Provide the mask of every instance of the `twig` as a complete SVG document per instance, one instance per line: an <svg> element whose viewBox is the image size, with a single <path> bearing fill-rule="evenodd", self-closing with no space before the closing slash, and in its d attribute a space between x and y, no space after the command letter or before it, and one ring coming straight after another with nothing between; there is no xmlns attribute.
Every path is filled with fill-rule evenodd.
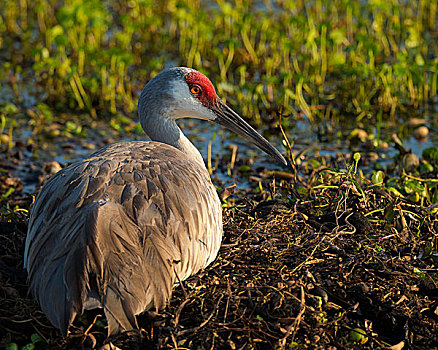
<svg viewBox="0 0 438 350"><path fill-rule="evenodd" d="M183 335L187 333L196 332L205 326L211 319L214 316L218 309L218 306L224 295L222 294L219 298L216 304L214 309L206 320L203 321L199 326L189 329L184 330L178 333L180 334L177 335Z"/></svg>
<svg viewBox="0 0 438 350"><path fill-rule="evenodd" d="M176 271L175 266L173 266L176 277L179 283L180 284L183 291L183 293L186 300L188 297L188 295L183 284L178 275ZM175 265L175 262L174 263Z"/></svg>
<svg viewBox="0 0 438 350"><path fill-rule="evenodd" d="M297 331L303 315L305 311L305 300L304 289L302 285L300 286L301 290L301 300L300 309L299 313L295 319L295 320L287 329L285 336L281 339L279 341L280 346L284 349L286 342L286 340L292 332L292 339L291 341L293 342L296 332Z"/></svg>

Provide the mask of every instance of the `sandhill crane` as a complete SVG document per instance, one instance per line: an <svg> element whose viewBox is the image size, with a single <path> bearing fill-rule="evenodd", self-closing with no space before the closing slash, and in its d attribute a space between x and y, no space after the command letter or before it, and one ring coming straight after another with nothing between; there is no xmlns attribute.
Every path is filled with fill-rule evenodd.
<svg viewBox="0 0 438 350"><path fill-rule="evenodd" d="M51 323L66 335L76 315L83 313L85 309L103 308L108 322L108 335L114 335L123 331L137 328L136 315L147 310L163 308L169 300L173 286L210 264L217 256L223 235L221 203L199 152L177 126L175 119L188 117L214 121L243 136L270 155L286 165L285 159L273 146L219 99L210 80L200 72L189 68L178 67L163 71L145 86L139 99L138 110L141 125L152 141L125 142L111 145L96 152L86 159L69 165L48 180L40 191L32 208L25 246L24 262L31 290Z"/></svg>

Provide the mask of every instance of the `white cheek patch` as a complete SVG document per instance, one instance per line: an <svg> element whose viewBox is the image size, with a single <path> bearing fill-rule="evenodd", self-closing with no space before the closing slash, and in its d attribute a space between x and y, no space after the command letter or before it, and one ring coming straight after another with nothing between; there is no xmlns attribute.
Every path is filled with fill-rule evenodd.
<svg viewBox="0 0 438 350"><path fill-rule="evenodd" d="M173 105L168 107L168 111L170 112L174 119L183 118L197 118L207 120L215 120L216 116L211 110L206 107L196 98L189 92L188 86L186 82L182 80L174 80L171 84L171 93L173 97Z"/></svg>

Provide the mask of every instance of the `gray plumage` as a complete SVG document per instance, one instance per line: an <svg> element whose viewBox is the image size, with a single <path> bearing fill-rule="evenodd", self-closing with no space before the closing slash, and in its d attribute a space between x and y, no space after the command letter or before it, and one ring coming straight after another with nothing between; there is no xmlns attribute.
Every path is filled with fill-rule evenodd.
<svg viewBox="0 0 438 350"><path fill-rule="evenodd" d="M33 241L32 249L27 254L27 265L32 267L29 271L32 291L51 322L65 334L76 313L82 313L84 309L103 306L108 322L110 335L122 330L136 328L135 315L145 310L164 307L169 299L173 285L208 265L217 255L222 236L221 206L207 171L203 171L180 151L170 146L152 142L131 142L112 145L96 153L89 158L60 171L48 181L36 199L29 225L29 235Z"/></svg>
<svg viewBox="0 0 438 350"><path fill-rule="evenodd" d="M199 153L176 126L175 119L182 117L193 117L216 121L248 137L261 148L283 162L281 155L260 136L251 134L251 128L214 95L206 100L202 94L212 89L211 83L200 73L187 68L175 68L163 72L146 85L139 100L139 113L142 126L154 141L120 143L109 146L95 153L86 159L66 167L47 181L38 195L31 211L28 233L26 241L24 266L28 271L28 278L32 292L50 321L66 335L76 315L87 309L103 307L108 323L108 334L113 335L123 331L137 328L136 315L146 310L163 308L169 300L173 286L208 265L216 258L222 238L222 214L220 201ZM192 94L189 89L198 82L202 89L201 94Z"/></svg>

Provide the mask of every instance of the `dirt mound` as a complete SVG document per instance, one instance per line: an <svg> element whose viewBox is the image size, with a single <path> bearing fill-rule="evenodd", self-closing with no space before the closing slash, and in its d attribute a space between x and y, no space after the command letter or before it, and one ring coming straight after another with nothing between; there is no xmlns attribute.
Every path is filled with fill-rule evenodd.
<svg viewBox="0 0 438 350"><path fill-rule="evenodd" d="M369 201L363 202L358 195L352 195L343 202L343 209L321 210L318 200L264 200L262 195L237 195L224 211L224 241L217 260L207 269L176 288L170 306L160 314L139 315L139 324L143 329L139 335L123 335L112 342L120 347L213 349L330 348L348 347L375 348L394 346L421 349L437 346L438 288L434 279L437 258L429 249L431 239L437 235L437 221L428 226L419 225L417 215L422 215L419 207L411 206L409 215L400 214L393 227L369 214L374 207L391 200L378 192L368 191ZM13 342L25 345L31 342L31 335L39 334L37 348L66 348L79 347L90 348L102 345L105 340L105 319L96 312L86 314L76 320L70 336L64 341L46 319L27 291L25 273L22 268L23 248L26 230L26 222L0 222L0 328L2 345Z"/></svg>

